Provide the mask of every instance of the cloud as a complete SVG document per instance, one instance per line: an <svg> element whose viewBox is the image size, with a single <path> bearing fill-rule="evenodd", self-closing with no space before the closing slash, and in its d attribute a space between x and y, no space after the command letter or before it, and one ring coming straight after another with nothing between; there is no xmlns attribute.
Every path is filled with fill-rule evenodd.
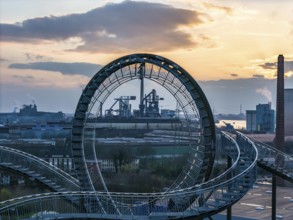
<svg viewBox="0 0 293 220"><path fill-rule="evenodd" d="M262 67L264 69L277 69L277 62L267 62L258 66ZM286 72L293 71L293 61L284 61L284 71Z"/></svg>
<svg viewBox="0 0 293 220"><path fill-rule="evenodd" d="M197 45L198 43L201 47L210 48L214 48L218 47L218 46L212 38L208 36L203 34L199 34L196 40L197 41Z"/></svg>
<svg viewBox="0 0 293 220"><path fill-rule="evenodd" d="M25 53L26 59L30 61L36 60L40 60L38 61L43 60L45 60L43 59L47 58L41 55L30 53Z"/></svg>
<svg viewBox="0 0 293 220"><path fill-rule="evenodd" d="M0 61L3 62L9 61L5 59L0 57Z"/></svg>
<svg viewBox="0 0 293 220"><path fill-rule="evenodd" d="M80 39L80 43L72 50L91 52L127 52L140 50L147 51L167 51L179 48L192 48L198 45L193 39L191 34L178 29L183 26L192 26L202 24L208 16L201 12L191 10L175 8L166 4L143 2L125 1L117 4L111 3L84 13L61 16L54 16L29 19L17 24L0 24L1 36L2 41L29 42L37 43L40 41L50 41L67 40L74 37Z"/></svg>
<svg viewBox="0 0 293 220"><path fill-rule="evenodd" d="M267 62L258 66L262 67L264 69L276 69L277 65L275 61L275 63Z"/></svg>
<svg viewBox="0 0 293 220"><path fill-rule="evenodd" d="M256 74L254 74L253 77L256 78L264 78L264 75Z"/></svg>
<svg viewBox="0 0 293 220"><path fill-rule="evenodd" d="M13 75L14 78L17 78L22 80L27 81L34 79L34 77L32 76L27 76Z"/></svg>
<svg viewBox="0 0 293 220"><path fill-rule="evenodd" d="M225 12L227 14L231 15L233 13L233 9L230 7L215 5L210 3L204 2L203 4L206 8L211 9L219 10Z"/></svg>
<svg viewBox="0 0 293 220"><path fill-rule="evenodd" d="M73 63L52 62L33 62L35 63L30 63L26 64L22 63L17 63L11 64L10 63L9 68L20 69L24 69L43 70L57 72L59 72L65 75L82 75L86 76L91 77L97 72L101 69L102 66L100 65L89 63L77 63L79 62Z"/></svg>
<svg viewBox="0 0 293 220"><path fill-rule="evenodd" d="M12 77L17 80L22 82L23 83L29 83L27 84L31 83L36 80L35 77L31 76L23 75L24 76L20 75L13 75Z"/></svg>

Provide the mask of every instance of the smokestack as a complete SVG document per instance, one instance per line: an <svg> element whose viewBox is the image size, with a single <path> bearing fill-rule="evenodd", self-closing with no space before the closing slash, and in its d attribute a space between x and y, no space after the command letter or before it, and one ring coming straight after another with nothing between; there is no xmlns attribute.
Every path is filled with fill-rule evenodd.
<svg viewBox="0 0 293 220"><path fill-rule="evenodd" d="M276 110L276 130L274 143L275 147L279 150L284 151L284 102L284 56L279 54L278 58L277 77L277 91Z"/></svg>

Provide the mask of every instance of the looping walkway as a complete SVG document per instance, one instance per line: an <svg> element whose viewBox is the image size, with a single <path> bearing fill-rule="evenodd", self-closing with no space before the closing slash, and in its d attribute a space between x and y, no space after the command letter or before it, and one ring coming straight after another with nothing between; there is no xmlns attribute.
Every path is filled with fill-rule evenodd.
<svg viewBox="0 0 293 220"><path fill-rule="evenodd" d="M158 193L111 193L111 198L107 192L87 192L75 191L49 193L27 196L10 200L0 203L0 212L3 219L9 218L18 219L57 218L67 218L134 219L148 219L157 218L161 219L176 218L203 217L212 215L225 209L241 199L253 185L256 179L256 166L258 155L258 151L254 143L241 133L237 134L236 140L229 133L222 133L222 145L231 160L231 165L224 173L206 182L190 187L170 190L170 191ZM113 209L113 203L115 203L115 209ZM96 198L98 195L99 201Z"/></svg>
<svg viewBox="0 0 293 220"><path fill-rule="evenodd" d="M50 164L44 160L28 153L18 150L11 148L0 146L0 167L6 169L12 170L14 171L35 179L36 180L55 191L59 192L66 191L74 191L79 190L79 181L67 173L57 167Z"/></svg>

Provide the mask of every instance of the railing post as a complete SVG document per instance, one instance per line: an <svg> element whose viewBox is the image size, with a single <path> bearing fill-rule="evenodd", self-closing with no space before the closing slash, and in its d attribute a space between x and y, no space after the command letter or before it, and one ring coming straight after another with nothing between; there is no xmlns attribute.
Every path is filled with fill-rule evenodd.
<svg viewBox="0 0 293 220"><path fill-rule="evenodd" d="M276 178L275 174L272 174L272 215L271 213L272 217L272 220L276 220Z"/></svg>
<svg viewBox="0 0 293 220"><path fill-rule="evenodd" d="M227 209L227 220L232 220L232 206L229 206ZM227 160L228 170L232 165L232 161L231 156L230 158L228 155ZM231 175L231 174L228 175L230 176L229 179L232 178Z"/></svg>
<svg viewBox="0 0 293 220"><path fill-rule="evenodd" d="M230 205L227 209L227 220L232 220L232 210Z"/></svg>

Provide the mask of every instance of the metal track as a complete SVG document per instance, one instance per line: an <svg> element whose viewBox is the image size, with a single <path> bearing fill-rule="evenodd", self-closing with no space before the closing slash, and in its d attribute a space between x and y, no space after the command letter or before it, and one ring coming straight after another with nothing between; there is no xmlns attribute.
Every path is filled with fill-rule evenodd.
<svg viewBox="0 0 293 220"><path fill-rule="evenodd" d="M39 182L50 188L54 191L58 192L67 191L72 191L79 190L79 181L67 173L55 166L49 164L49 163L42 159L22 151L2 146L0 146L0 167L14 171L35 179Z"/></svg>
<svg viewBox="0 0 293 220"><path fill-rule="evenodd" d="M7 217L16 219L57 218L61 218L71 216L70 218L85 218L108 219L148 219L157 218L159 219L201 217L209 216L219 212L225 209L241 199L252 186L256 177L256 169L257 151L253 143L242 134L238 134L236 141L225 132L223 135L225 149L233 161L232 166L225 172L217 177L206 182L195 186L182 189L158 193L111 193L111 196L120 212L120 214L113 214L113 206L104 206L105 213L100 211L100 205L95 199L97 195L100 202L104 204L109 203L109 197L107 192L69 192L51 193L28 196L10 200L0 203L0 212L2 217ZM86 199L92 202L91 209L82 209L83 205ZM80 207L74 206L69 202L68 198L72 201L80 201ZM35 215L28 216L28 210Z"/></svg>

